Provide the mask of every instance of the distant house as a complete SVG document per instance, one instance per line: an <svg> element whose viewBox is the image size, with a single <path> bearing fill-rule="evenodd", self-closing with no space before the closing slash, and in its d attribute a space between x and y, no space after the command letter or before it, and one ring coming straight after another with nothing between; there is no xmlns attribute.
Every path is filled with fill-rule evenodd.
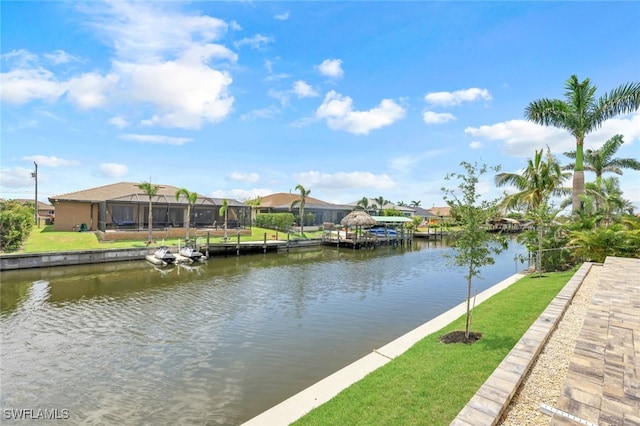
<svg viewBox="0 0 640 426"><path fill-rule="evenodd" d="M138 187L139 183L122 182L103 186L55 196L48 198L55 207L56 215L54 229L58 231L78 230L84 224L83 229L103 231L139 231L148 228L149 197ZM152 229L185 228L187 209L189 202L183 195L177 201L175 195L179 188L169 185L159 185L157 195L152 198ZM222 228L224 224L224 217L218 213L223 203L223 199L199 196L191 209L190 227ZM227 216L227 229L250 227L250 206L229 198Z"/></svg>
<svg viewBox="0 0 640 426"><path fill-rule="evenodd" d="M339 223L343 217L353 210L353 206L338 204L334 204L311 197L307 196L305 199L305 215L311 212L314 216L314 222L311 226L319 226L326 222L333 223ZM297 215L298 211L297 205L292 211L290 208L292 201L300 199L300 195L295 193L277 193L261 197L260 205L257 208L257 213L278 213L291 212Z"/></svg>
<svg viewBox="0 0 640 426"><path fill-rule="evenodd" d="M38 219L45 220L53 224L55 217L55 207L51 205L38 200ZM34 199L15 199L15 201L23 205L28 204L34 205Z"/></svg>
<svg viewBox="0 0 640 426"><path fill-rule="evenodd" d="M450 217L451 215L451 207L447 206L443 206L445 207L434 207L427 209L427 211L438 217Z"/></svg>
<svg viewBox="0 0 640 426"><path fill-rule="evenodd" d="M370 215L374 216L380 214L382 210L396 210L402 213L403 217L410 217L414 216L416 209L415 207L404 206L400 206L396 204L390 202L386 202L383 206L378 205L376 200L373 198L367 198L368 206L366 210ZM347 204L355 208L362 208L361 203L361 199Z"/></svg>

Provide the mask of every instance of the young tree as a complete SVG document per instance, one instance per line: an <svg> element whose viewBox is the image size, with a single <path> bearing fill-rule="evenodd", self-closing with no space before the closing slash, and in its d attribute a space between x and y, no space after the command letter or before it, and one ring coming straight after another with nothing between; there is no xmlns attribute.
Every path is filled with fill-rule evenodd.
<svg viewBox="0 0 640 426"><path fill-rule="evenodd" d="M457 188L442 188L445 200L459 218L461 229L455 236L453 247L455 255L451 256L455 265L466 268L467 291L465 341L469 341L470 332L472 279L480 276L481 267L495 263L493 256L503 251L507 246L507 241L498 234L490 233L483 227L487 221L495 212L497 200L491 201L482 200L477 188L479 178L488 171L488 166L463 162L459 164L465 169L466 173L451 173L444 178L448 181L456 179L459 183ZM499 171L498 167L492 170Z"/></svg>
<svg viewBox="0 0 640 426"><path fill-rule="evenodd" d="M298 208L298 216L300 221L301 229L301 234L304 235L304 210L306 202L306 198L310 193L310 189L305 189L300 183L294 188L300 192L299 198L292 201L290 205L290 212L294 209L297 204Z"/></svg>
<svg viewBox="0 0 640 426"><path fill-rule="evenodd" d="M573 214L583 209L580 196L584 193L584 144L585 136L600 127L605 121L618 115L630 113L640 108L640 82L629 83L621 85L610 92L598 98L595 95L597 88L588 78L580 82L576 75L572 75L565 84L565 100L543 98L531 102L525 110L525 117L529 120L541 125L558 127L569 131L576 141L576 151L573 181L572 204Z"/></svg>
<svg viewBox="0 0 640 426"><path fill-rule="evenodd" d="M227 233L228 207L229 207L228 202L228 201L225 197L225 199L223 199L223 203L219 210L219 214L224 217L224 237L225 241L228 238Z"/></svg>
<svg viewBox="0 0 640 426"><path fill-rule="evenodd" d="M189 231L190 225L191 209L195 204L197 200L198 196L197 192L191 192L184 188L182 188L177 190L175 194L176 200L179 200L181 195L184 195L188 202L187 207L187 211L185 223L186 231L185 240L188 241L190 236Z"/></svg>
<svg viewBox="0 0 640 426"><path fill-rule="evenodd" d="M157 195L157 193L160 187L159 185L153 185L149 182L144 182L136 186L143 191L149 198L148 215L148 244L152 243L153 239L152 228L153 221L152 206L152 198Z"/></svg>

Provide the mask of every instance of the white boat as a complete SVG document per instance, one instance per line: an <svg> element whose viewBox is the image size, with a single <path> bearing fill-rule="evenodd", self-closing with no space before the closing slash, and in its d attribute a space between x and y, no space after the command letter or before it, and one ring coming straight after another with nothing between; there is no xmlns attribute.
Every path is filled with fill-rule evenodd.
<svg viewBox="0 0 640 426"><path fill-rule="evenodd" d="M202 253L192 247L185 246L187 247L184 247L179 250L179 254L190 259L195 262L196 261L200 261L203 257L203 253Z"/></svg>
<svg viewBox="0 0 640 426"><path fill-rule="evenodd" d="M171 264L175 263L176 257L170 250L167 246L163 246L159 248L154 252L153 257L162 261L167 264Z"/></svg>

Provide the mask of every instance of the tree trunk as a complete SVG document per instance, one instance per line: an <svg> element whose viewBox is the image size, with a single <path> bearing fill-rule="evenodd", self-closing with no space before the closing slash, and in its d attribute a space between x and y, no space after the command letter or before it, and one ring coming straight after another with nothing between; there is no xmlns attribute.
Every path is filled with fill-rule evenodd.
<svg viewBox="0 0 640 426"><path fill-rule="evenodd" d="M573 180L572 203L572 210L573 214L583 211L583 201L581 197L584 193L585 184L584 181L584 171L574 171Z"/></svg>

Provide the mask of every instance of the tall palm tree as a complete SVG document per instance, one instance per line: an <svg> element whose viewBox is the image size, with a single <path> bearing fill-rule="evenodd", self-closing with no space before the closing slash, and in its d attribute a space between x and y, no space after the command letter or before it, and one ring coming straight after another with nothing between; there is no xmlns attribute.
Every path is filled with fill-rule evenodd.
<svg viewBox="0 0 640 426"><path fill-rule="evenodd" d="M388 200L385 200L383 196L379 196L379 197L373 199L376 203L379 210L379 214L382 215L382 211L384 208L384 207L388 202Z"/></svg>
<svg viewBox="0 0 640 426"><path fill-rule="evenodd" d="M621 114L632 113L640 108L640 82L626 83L597 98L595 93L597 89L588 78L580 82L576 75L572 75L565 84L565 100L543 98L532 102L525 108L525 117L529 120L541 125L552 126L568 130L576 139L576 154L573 180L572 203L572 209L575 214L582 209L582 201L580 197L584 192L584 144L585 136L600 127L604 121Z"/></svg>
<svg viewBox="0 0 640 426"><path fill-rule="evenodd" d="M301 234L305 235L304 234L304 211L306 202L306 198L310 193L310 189L305 189L300 183L294 188L300 192L299 198L292 201L290 205L290 212L294 209L297 204L298 208L301 229Z"/></svg>
<svg viewBox="0 0 640 426"><path fill-rule="evenodd" d="M600 182L604 173L614 173L619 175L623 174L622 169L640 170L640 161L634 158L614 158L614 156L623 143L623 136L618 134L607 140L601 148L596 150L587 149L584 153L584 170L596 173L596 184L600 187ZM568 158L576 159L576 150L564 153ZM564 166L566 170L574 167L573 163Z"/></svg>
<svg viewBox="0 0 640 426"><path fill-rule="evenodd" d="M188 241L190 236L189 233L190 224L191 210L192 206L194 206L197 200L198 196L197 192L191 192L184 188L176 190L175 196L176 200L179 200L181 195L184 195L188 202L187 207L187 211L185 223L186 231L185 240Z"/></svg>
<svg viewBox="0 0 640 426"><path fill-rule="evenodd" d="M227 198L223 199L223 203L219 210L219 214L224 217L224 237L225 241L228 237L227 236L227 230L228 210L229 206Z"/></svg>
<svg viewBox="0 0 640 426"><path fill-rule="evenodd" d="M513 186L519 191L506 196L501 204L505 209L515 209L523 206L527 211L535 211L539 208L541 204L545 203L549 196L562 196L567 195L570 191L562 186L563 182L570 177L570 172L563 172L561 167L548 148L546 158L543 157L543 150L535 151L534 159L528 159L527 166L522 173L500 173L495 176L495 182L498 187L509 185Z"/></svg>
<svg viewBox="0 0 640 426"><path fill-rule="evenodd" d="M137 185L137 187L143 191L149 198L148 215L148 241L149 245L153 240L152 229L153 220L152 209L152 199L157 193L160 187L159 185L152 185L151 182L145 182Z"/></svg>
<svg viewBox="0 0 640 426"><path fill-rule="evenodd" d="M419 200L415 201L417 200L412 200L409 205L411 207L419 207L421 203L421 201Z"/></svg>

